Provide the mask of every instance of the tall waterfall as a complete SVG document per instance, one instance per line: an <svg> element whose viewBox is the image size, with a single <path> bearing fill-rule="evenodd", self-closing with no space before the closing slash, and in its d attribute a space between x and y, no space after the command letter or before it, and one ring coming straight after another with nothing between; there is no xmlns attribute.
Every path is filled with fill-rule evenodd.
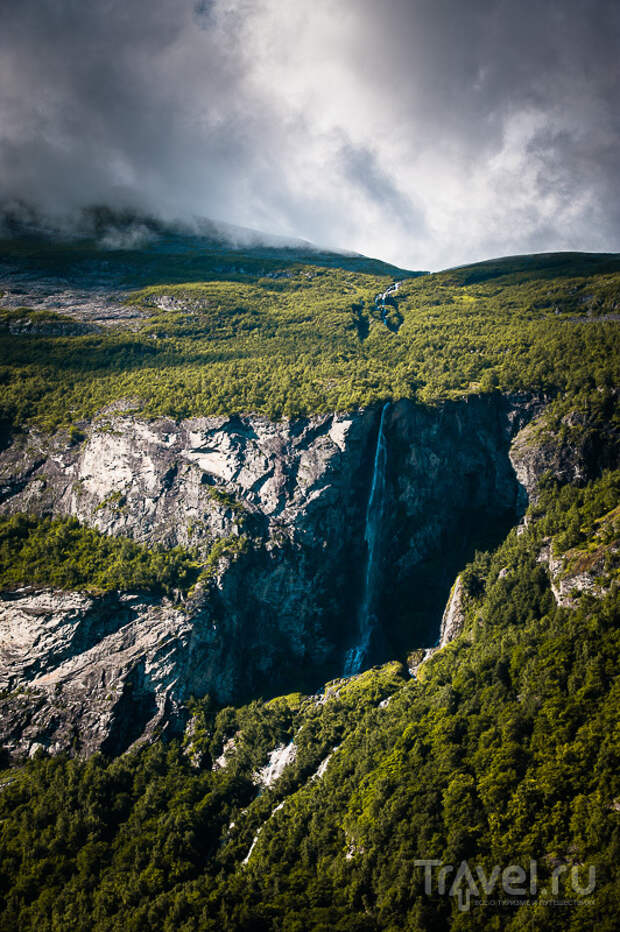
<svg viewBox="0 0 620 932"><path fill-rule="evenodd" d="M377 620L374 608L376 585L378 546L384 507L386 483L387 449L384 425L386 414L390 406L389 402L384 405L381 416L375 456L371 489L366 511L365 532L365 539L367 546L367 560L363 594L358 617L359 642L346 653L344 675L350 676L360 672L370 645L371 636Z"/></svg>

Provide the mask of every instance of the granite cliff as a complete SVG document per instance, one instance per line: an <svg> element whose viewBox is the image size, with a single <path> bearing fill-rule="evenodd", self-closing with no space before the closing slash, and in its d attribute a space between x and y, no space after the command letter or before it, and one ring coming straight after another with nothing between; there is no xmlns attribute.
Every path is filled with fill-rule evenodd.
<svg viewBox="0 0 620 932"><path fill-rule="evenodd" d="M2 482L0 512L71 515L105 533L168 546L182 545L207 556L217 541L244 541L244 547L221 549L210 576L185 597L157 598L140 593L68 592L26 589L4 593L0 605L0 687L3 691L0 737L11 753L69 749L81 754L99 749L118 754L139 739L184 725L186 699L211 693L219 702L237 701L294 687L310 690L343 671L346 653L359 641L359 600L368 558L365 531L381 409L272 422L262 417L140 420L123 408L109 410L74 434L32 431L11 438L0 455ZM530 426L545 406L541 397L506 397L493 394L427 408L404 400L391 406L385 417L385 500L375 548L375 620L362 658L365 666L437 644L443 612L458 571L479 547L497 545L519 518L542 473L555 463L545 432ZM587 462L574 446L572 469L587 471Z"/></svg>

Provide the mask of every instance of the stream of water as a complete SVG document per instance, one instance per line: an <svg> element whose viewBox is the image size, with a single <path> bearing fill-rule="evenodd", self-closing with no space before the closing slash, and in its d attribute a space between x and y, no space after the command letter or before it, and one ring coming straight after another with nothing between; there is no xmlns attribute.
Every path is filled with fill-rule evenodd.
<svg viewBox="0 0 620 932"><path fill-rule="evenodd" d="M369 649L371 637L377 621L374 607L376 591L376 583L378 556L378 547L384 507L386 483L387 447L385 432L385 417L390 406L389 402L384 405L381 416L375 456L371 489L366 511L365 532L365 539L367 547L367 559L363 595L358 616L358 625L359 639L357 644L348 650L345 658L344 675L351 676L360 672Z"/></svg>
<svg viewBox="0 0 620 932"><path fill-rule="evenodd" d="M386 302L389 297L395 294L400 289L401 281L396 281L383 292L378 294L375 298L375 306L380 312L382 321L387 327L387 319L388 307L386 306Z"/></svg>

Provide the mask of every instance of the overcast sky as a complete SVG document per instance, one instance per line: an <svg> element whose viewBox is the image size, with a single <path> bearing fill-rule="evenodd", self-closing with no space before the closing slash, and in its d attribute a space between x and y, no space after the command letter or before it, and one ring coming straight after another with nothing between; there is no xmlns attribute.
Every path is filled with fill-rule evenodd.
<svg viewBox="0 0 620 932"><path fill-rule="evenodd" d="M95 203L134 204L166 217L204 216L374 255L411 268L435 269L505 254L566 249L620 251L620 2L612 0L87 0L2 0L0 35L0 199L23 198L51 211Z"/></svg>

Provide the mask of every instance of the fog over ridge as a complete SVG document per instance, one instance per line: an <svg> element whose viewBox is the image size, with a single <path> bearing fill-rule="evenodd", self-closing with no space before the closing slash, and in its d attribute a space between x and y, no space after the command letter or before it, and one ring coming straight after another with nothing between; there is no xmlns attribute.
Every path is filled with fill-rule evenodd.
<svg viewBox="0 0 620 932"><path fill-rule="evenodd" d="M375 256L412 268L440 268L503 254L572 249L611 251L620 249L620 106L620 7L611 0L522 0L473 0L466 4L451 0L297 0L294 4L276 0L93 0L23 0L4 9L0 45L0 202L28 202L44 214L67 217L94 203L190 222L197 216Z"/></svg>

